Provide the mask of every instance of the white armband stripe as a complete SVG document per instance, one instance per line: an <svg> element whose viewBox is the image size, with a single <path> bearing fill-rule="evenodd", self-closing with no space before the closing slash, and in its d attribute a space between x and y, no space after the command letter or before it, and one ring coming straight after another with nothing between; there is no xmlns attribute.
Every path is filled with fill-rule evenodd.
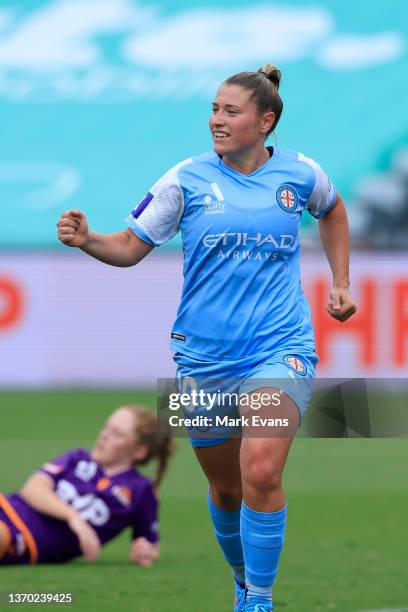
<svg viewBox="0 0 408 612"><path fill-rule="evenodd" d="M176 235L179 230L179 223L184 211L184 195L180 183L178 172L181 167L193 161L190 158L181 162L172 168L156 182L144 198L138 205L131 214L133 220L128 217L126 222L131 229L138 228L154 245L159 246Z"/></svg>
<svg viewBox="0 0 408 612"><path fill-rule="evenodd" d="M301 153L297 154L299 160L309 165L314 171L315 177L315 181L313 189L306 206L310 213L316 218L322 217L332 206L336 197L336 191L329 178L317 162L311 158L306 157Z"/></svg>

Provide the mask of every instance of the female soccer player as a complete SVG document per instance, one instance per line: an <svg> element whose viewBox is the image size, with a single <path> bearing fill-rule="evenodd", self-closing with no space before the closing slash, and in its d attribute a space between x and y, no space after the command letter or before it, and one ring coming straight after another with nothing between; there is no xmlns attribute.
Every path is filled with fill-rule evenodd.
<svg viewBox="0 0 408 612"><path fill-rule="evenodd" d="M192 445L209 482L209 509L216 536L234 573L236 593L234 611L267 612L272 609L272 588L284 539L287 509L282 484L282 474L295 430L306 409L311 387L301 383L312 379L317 361L310 312L300 285L298 229L301 215L306 209L318 220L322 242L332 270L333 281L328 314L342 322L357 310L349 294L349 236L347 216L343 200L319 165L300 153L265 146L265 142L278 123L283 106L279 93L280 71L273 66L267 65L255 72L243 72L232 76L222 83L215 98L209 124L215 151L182 161L163 176L127 218L128 231L104 235L89 231L86 217L78 209L65 212L58 223L59 239L66 245L76 247L105 263L117 266L130 266L139 262L156 246L163 244L181 230L184 244L184 283L181 302L171 336L180 380L235 380L240 393L269 395L271 400L263 412L287 417L292 434L263 437L243 434L242 440L192 435ZM272 399L277 393L281 400L277 410Z"/></svg>
<svg viewBox="0 0 408 612"><path fill-rule="evenodd" d="M131 527L133 536L129 559L139 565L152 565L159 557L157 521L158 504L155 492L164 475L172 449L172 441L168 438L159 439L156 430L156 418L152 413L140 406L121 407L110 416L99 435L92 452L81 449L68 451L31 476L20 491L7 496L0 494L0 564L51 563L63 562L82 555L89 561L98 560L100 547L118 535L124 528ZM157 476L154 482L137 472L137 466L147 463L155 457L158 462Z"/></svg>

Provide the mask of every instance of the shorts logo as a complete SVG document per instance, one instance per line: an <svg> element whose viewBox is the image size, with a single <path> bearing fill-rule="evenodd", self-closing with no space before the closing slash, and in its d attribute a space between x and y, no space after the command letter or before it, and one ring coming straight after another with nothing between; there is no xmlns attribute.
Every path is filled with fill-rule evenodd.
<svg viewBox="0 0 408 612"><path fill-rule="evenodd" d="M296 210L298 203L298 197L297 193L294 188L290 186L285 184L280 187L277 191L276 195L277 201L279 205L284 211L288 212L292 212Z"/></svg>
<svg viewBox="0 0 408 612"><path fill-rule="evenodd" d="M25 542L24 537L21 533L17 533L16 536L15 540L16 544L16 553L17 557L22 557L26 551L27 547Z"/></svg>
<svg viewBox="0 0 408 612"><path fill-rule="evenodd" d="M284 360L285 364L289 366L293 371L302 376L305 376L307 372L307 368L305 363L298 356L292 355L285 355Z"/></svg>

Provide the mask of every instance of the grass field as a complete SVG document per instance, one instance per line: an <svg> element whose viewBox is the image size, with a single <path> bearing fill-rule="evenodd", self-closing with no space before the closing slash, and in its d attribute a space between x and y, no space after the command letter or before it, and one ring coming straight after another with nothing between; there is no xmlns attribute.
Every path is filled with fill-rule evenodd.
<svg viewBox="0 0 408 612"><path fill-rule="evenodd" d="M297 439L294 444L286 470L285 482L289 511L287 537L274 594L277 610L282 612L357 611L408 607L408 480L407 475L408 439ZM152 568L142 568L128 564L129 533L104 548L101 560L96 565L78 561L63 566L5 567L0 568L0 591L35 592L74 592L74 609L83 611L188 612L227 612L232 610L232 580L213 536L206 509L206 483L198 468L188 442L179 439L178 451L162 489L161 531L162 553L160 563ZM148 392L62 392L0 393L0 490L7 492L17 489L34 468L71 447L90 447L99 427L110 412L120 404L139 402L155 407L155 396Z"/></svg>

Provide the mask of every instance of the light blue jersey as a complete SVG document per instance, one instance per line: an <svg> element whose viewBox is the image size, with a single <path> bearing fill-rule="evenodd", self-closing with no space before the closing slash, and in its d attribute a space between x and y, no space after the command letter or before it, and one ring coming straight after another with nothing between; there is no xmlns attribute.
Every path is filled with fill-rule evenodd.
<svg viewBox="0 0 408 612"><path fill-rule="evenodd" d="M314 336L309 308L300 285L300 262L299 225L302 212L307 209L314 217L320 218L333 206L336 196L335 190L327 176L316 162L300 153L269 148L271 158L249 176L230 168L214 151L189 159L175 166L158 181L126 220L129 227L146 242L158 246L169 240L180 230L182 234L184 251L184 283L181 301L171 336L173 350L198 359L209 360L238 360L244 357L274 354L283 350L292 353L314 351Z"/></svg>

